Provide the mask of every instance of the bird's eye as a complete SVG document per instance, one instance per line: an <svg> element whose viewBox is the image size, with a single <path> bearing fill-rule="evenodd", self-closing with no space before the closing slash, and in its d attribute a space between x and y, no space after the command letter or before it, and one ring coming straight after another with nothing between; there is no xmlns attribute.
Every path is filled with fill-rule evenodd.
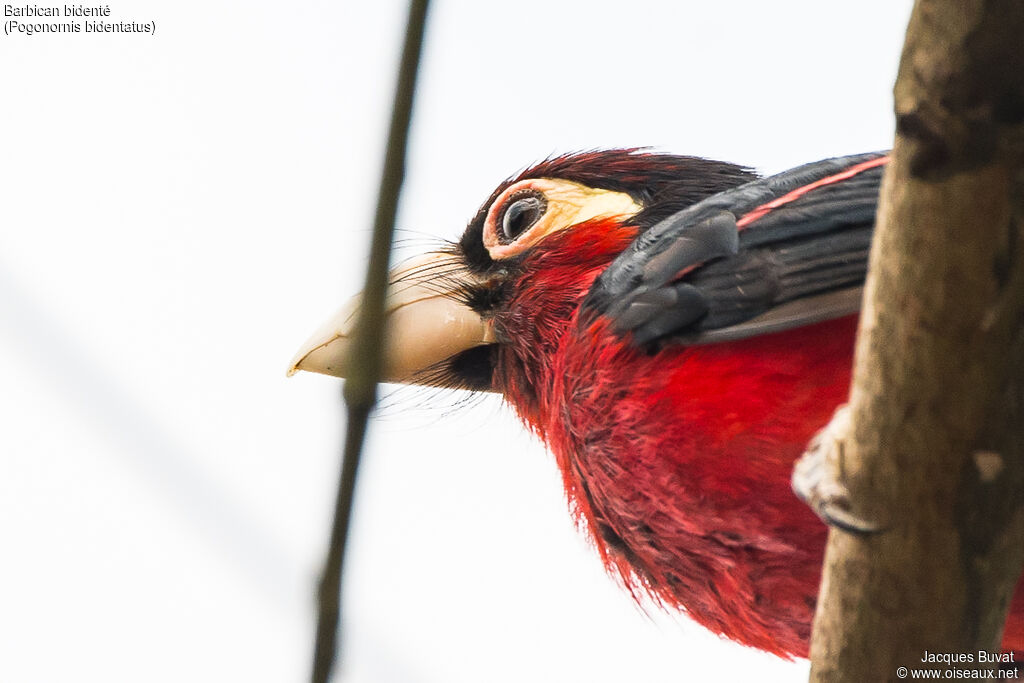
<svg viewBox="0 0 1024 683"><path fill-rule="evenodd" d="M501 234L498 240L503 244L508 244L514 241L537 222L543 215L547 207L547 201L542 193L532 190L526 190L511 197L501 215Z"/></svg>

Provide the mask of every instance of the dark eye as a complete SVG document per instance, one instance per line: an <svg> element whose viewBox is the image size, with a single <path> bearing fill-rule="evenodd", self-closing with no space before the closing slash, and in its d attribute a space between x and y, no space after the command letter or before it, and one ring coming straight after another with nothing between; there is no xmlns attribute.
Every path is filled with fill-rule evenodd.
<svg viewBox="0 0 1024 683"><path fill-rule="evenodd" d="M547 207L547 201L542 194L533 190L528 190L515 195L507 202L500 221L501 229L499 240L502 244L509 244L531 227L541 218Z"/></svg>

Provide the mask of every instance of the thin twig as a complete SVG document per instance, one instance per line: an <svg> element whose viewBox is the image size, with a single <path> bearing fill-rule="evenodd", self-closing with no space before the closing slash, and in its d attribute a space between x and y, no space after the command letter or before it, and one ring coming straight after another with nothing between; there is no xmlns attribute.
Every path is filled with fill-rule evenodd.
<svg viewBox="0 0 1024 683"><path fill-rule="evenodd" d="M405 38L394 99L384 166L380 185L368 268L360 313L353 341L351 370L344 387L348 421L340 479L329 548L319 586L318 597L319 609L312 678L313 683L328 683L336 656L340 613L341 581L357 472L369 414L376 400L377 384L381 372L384 329L384 304L387 287L387 272L399 195L403 179L409 126L416 80L423 38L428 0L411 0Z"/></svg>

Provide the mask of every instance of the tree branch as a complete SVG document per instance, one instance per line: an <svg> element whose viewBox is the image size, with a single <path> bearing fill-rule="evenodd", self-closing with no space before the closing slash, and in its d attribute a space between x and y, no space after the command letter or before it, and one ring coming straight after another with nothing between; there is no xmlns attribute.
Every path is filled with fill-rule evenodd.
<svg viewBox="0 0 1024 683"><path fill-rule="evenodd" d="M848 515L882 531L862 535L834 528L830 533L811 649L811 681L895 681L898 667L920 667L924 652L953 653L999 650L1004 620L1024 561L1024 146L1024 7L1018 0L918 0L911 18L895 90L897 138L884 182L858 341L846 428L836 420L824 454L826 478Z"/></svg>

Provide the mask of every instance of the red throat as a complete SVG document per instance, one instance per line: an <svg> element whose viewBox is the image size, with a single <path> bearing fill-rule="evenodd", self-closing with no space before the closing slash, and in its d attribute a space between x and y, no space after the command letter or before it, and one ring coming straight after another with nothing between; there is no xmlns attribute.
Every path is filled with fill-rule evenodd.
<svg viewBox="0 0 1024 683"><path fill-rule="evenodd" d="M607 568L634 592L689 612L696 621L734 640L785 656L806 654L826 528L793 495L788 486L791 463L847 394L856 320L851 318L729 344L660 350L656 355L622 342L600 319L581 330L578 326L579 304L596 277L634 236L634 230L617 224L593 222L551 237L525 259L510 307L498 323L499 333L509 340L496 372L499 386L527 424L545 439L558 461L573 514L596 545Z"/></svg>
<svg viewBox="0 0 1024 683"><path fill-rule="evenodd" d="M533 430L543 433L542 406L551 406L551 363L572 332L581 303L594 281L613 259L625 249L638 233L635 228L610 219L595 219L549 236L534 249L524 255L507 310L494 320L497 337L512 341L502 348L495 377L495 388L501 391Z"/></svg>

